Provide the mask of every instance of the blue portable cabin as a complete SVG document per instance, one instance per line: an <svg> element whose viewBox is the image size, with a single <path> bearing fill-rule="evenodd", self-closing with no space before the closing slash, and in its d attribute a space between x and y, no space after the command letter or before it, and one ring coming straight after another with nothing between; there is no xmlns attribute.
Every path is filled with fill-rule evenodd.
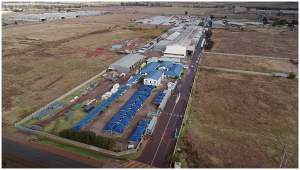
<svg viewBox="0 0 300 170"><path fill-rule="evenodd" d="M150 96L151 93L154 87L152 86L148 86L144 85L140 87L130 98L121 108L112 118L108 123L117 124L123 124L123 131L125 127L127 127L130 122L134 117L136 113L140 108L147 97ZM103 130L105 131L109 131L110 130L117 133L123 132L120 126L116 130L115 128L108 125L106 125Z"/></svg>
<svg viewBox="0 0 300 170"><path fill-rule="evenodd" d="M165 95L166 94L162 91L159 91L158 93L152 102L152 104L159 105L163 99Z"/></svg>
<svg viewBox="0 0 300 170"><path fill-rule="evenodd" d="M143 119L139 121L138 125L135 130L133 134L130 136L129 141L130 142L140 142L145 131L147 126L148 126L149 120L145 119Z"/></svg>

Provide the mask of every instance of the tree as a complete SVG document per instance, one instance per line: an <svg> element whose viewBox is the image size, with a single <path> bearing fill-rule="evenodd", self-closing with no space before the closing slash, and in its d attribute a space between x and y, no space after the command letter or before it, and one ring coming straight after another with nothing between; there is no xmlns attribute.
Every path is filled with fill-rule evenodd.
<svg viewBox="0 0 300 170"><path fill-rule="evenodd" d="M211 39L207 39L206 43L204 47L206 50L209 50L213 47L214 43Z"/></svg>
<svg viewBox="0 0 300 170"><path fill-rule="evenodd" d="M188 15L188 11L185 11L185 15Z"/></svg>
<svg viewBox="0 0 300 170"><path fill-rule="evenodd" d="M59 131L59 136L69 139L73 140L87 144L111 150L114 146L116 143L113 139L100 136L95 136L97 135L93 132L89 131L84 131L76 132L69 129L67 129L60 132Z"/></svg>
<svg viewBox="0 0 300 170"><path fill-rule="evenodd" d="M296 77L295 73L291 72L289 73L287 78L291 79L295 79Z"/></svg>
<svg viewBox="0 0 300 170"><path fill-rule="evenodd" d="M263 17L262 22L263 20L263 25L269 24L268 23L268 19L265 17Z"/></svg>
<svg viewBox="0 0 300 170"><path fill-rule="evenodd" d="M283 26L288 24L288 21L285 19L278 19L274 20L274 22L272 24L272 26Z"/></svg>

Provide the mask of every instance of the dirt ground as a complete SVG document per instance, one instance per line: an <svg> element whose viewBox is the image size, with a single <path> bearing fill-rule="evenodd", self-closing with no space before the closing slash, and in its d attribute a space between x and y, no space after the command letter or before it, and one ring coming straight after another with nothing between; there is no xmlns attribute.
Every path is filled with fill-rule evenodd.
<svg viewBox="0 0 300 170"><path fill-rule="evenodd" d="M234 69L250 71L263 72L297 72L297 66L293 64L288 60L282 60L266 58L252 57L245 57L230 55L223 55L211 53L205 53L203 57L201 64L201 66L218 67L223 68Z"/></svg>
<svg viewBox="0 0 300 170"><path fill-rule="evenodd" d="M185 166L192 167L224 167L228 168L233 167L249 168L262 167L268 168L273 167L279 167L285 150L286 150L287 160L286 165L284 160L283 167L298 167L298 101L298 85L297 80L291 80L284 78L278 78L259 76L235 74L201 70L198 76L196 83L195 90L192 94L192 102L189 111L190 118L186 127L183 138L180 141L180 151L178 155Z"/></svg>
<svg viewBox="0 0 300 170"><path fill-rule="evenodd" d="M251 55L255 55L272 57L289 58L298 58L298 32L291 32L283 31L272 29L266 29L260 28L262 29L256 29L241 31L237 30L233 31L221 29L214 29L213 31L212 40L214 41L214 45L211 51L214 52L229 53Z"/></svg>

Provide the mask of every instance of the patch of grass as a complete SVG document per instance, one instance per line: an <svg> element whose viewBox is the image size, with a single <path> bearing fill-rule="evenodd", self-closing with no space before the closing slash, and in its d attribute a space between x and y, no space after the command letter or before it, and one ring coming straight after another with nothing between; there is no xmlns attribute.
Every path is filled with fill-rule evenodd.
<svg viewBox="0 0 300 170"><path fill-rule="evenodd" d="M191 123L184 127L183 132L180 137L179 146L181 150L176 152L176 158L180 160L184 167L267 167L278 167L281 159L283 147L285 144L288 156L288 161L286 167L297 167L298 158L297 154L298 146L297 136L298 132L297 125L297 98L297 82L288 79L248 75L241 75L226 73L205 71L201 71L195 86L196 88L192 95L191 108L189 111Z"/></svg>
<svg viewBox="0 0 300 170"><path fill-rule="evenodd" d="M31 127L30 126L35 124L39 121L36 119L30 119L30 120L24 123L23 126L27 127Z"/></svg>
<svg viewBox="0 0 300 170"><path fill-rule="evenodd" d="M138 151L138 152L135 153L122 156L120 157L123 159L134 160L138 159L141 155L147 143L148 142L144 142Z"/></svg>
<svg viewBox="0 0 300 170"><path fill-rule="evenodd" d="M73 115L69 119L65 119L65 116L60 117L57 119L51 122L47 125L45 126L44 131L49 132L47 133L57 134L61 131L65 129L73 128L72 127L73 125L81 120L86 114L83 110L82 108L79 109L72 112L74 112Z"/></svg>
<svg viewBox="0 0 300 170"><path fill-rule="evenodd" d="M48 139L44 138L40 140L40 143L52 146L58 148L63 149L67 151L81 155L81 156L93 158L97 160L103 160L110 159L110 157L97 152L84 149L80 148L70 145L62 143Z"/></svg>

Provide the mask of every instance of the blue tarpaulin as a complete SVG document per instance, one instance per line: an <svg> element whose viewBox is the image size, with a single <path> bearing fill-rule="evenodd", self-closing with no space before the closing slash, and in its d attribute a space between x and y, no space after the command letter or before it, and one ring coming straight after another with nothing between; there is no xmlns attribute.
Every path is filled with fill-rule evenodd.
<svg viewBox="0 0 300 170"><path fill-rule="evenodd" d="M152 102L153 104L158 105L160 104L163 99L165 95L166 94L162 91L159 91L158 93Z"/></svg>
<svg viewBox="0 0 300 170"><path fill-rule="evenodd" d="M151 93L154 88L154 86L142 85L130 98L121 108L111 119L106 125L103 129L104 131L112 133L116 133L121 134L131 121L134 117L136 113L142 106L142 105L147 98L148 97L149 97Z"/></svg>
<svg viewBox="0 0 300 170"><path fill-rule="evenodd" d="M125 85L121 85L116 93L114 93L107 99L102 102L98 105L92 110L82 119L77 123L74 125L72 129L75 131L78 131L87 124L91 122L93 120L103 111L109 106L116 100L126 92L129 88L129 86Z"/></svg>
<svg viewBox="0 0 300 170"><path fill-rule="evenodd" d="M133 134L130 136L129 141L130 142L139 142L142 138L145 131L149 123L149 120L147 119L143 119L139 121L138 125L135 130Z"/></svg>

